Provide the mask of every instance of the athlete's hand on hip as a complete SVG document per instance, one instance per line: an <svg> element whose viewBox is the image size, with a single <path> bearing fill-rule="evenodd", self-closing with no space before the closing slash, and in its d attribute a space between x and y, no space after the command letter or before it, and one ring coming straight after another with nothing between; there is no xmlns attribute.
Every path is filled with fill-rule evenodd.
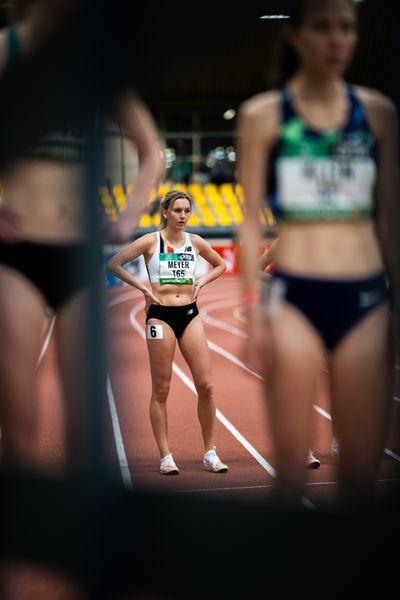
<svg viewBox="0 0 400 600"><path fill-rule="evenodd" d="M201 288L203 287L203 285L200 281L196 281L198 282L195 282L194 287L192 298L192 302L196 302L197 299Z"/></svg>
<svg viewBox="0 0 400 600"><path fill-rule="evenodd" d="M161 303L159 299L155 296L151 290L147 289L143 292L143 293L145 297L145 308L144 308L146 315L151 305L152 304L156 304L161 305Z"/></svg>
<svg viewBox="0 0 400 600"><path fill-rule="evenodd" d="M10 243L18 241L22 239L22 234L18 226L20 220L18 216L12 208L7 206L0 206L0 241L2 241Z"/></svg>

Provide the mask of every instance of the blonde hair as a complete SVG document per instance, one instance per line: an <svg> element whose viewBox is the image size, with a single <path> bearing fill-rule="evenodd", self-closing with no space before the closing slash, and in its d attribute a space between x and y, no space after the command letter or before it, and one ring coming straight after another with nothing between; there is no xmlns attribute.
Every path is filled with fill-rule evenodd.
<svg viewBox="0 0 400 600"><path fill-rule="evenodd" d="M193 203L191 196L185 192L180 190L174 189L169 191L160 202L160 222L159 229L162 230L167 227L167 220L163 213L163 209L167 210L173 205L176 200L181 198L188 200L190 204L190 208L192 209Z"/></svg>

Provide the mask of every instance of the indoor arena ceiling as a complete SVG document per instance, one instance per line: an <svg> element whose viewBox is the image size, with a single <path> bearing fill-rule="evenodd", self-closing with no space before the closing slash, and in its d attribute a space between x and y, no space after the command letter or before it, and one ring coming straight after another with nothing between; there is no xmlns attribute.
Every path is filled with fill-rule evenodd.
<svg viewBox="0 0 400 600"><path fill-rule="evenodd" d="M170 29L162 40L155 38L153 42L153 57L157 55L173 36L178 36L179 40L169 62L159 71L156 78L147 78L142 90L153 106L167 105L176 106L224 104L236 105L251 94L264 90L273 85L274 64L276 63L278 31L282 27L283 19L260 20L262 14L286 14L290 9L290 1L277 1L273 2L250 2L250 8L232 11L225 16L219 9L213 17L212 11L208 13L208 19L202 18L188 20L184 28ZM359 20L360 42L349 76L353 82L378 88L399 103L399 69L397 65L400 49L398 23L394 17L396 0L364 0L359 7Z"/></svg>

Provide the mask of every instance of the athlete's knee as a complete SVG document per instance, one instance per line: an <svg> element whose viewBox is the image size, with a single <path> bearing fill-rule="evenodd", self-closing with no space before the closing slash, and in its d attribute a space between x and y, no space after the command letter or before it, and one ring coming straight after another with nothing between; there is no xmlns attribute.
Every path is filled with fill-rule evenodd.
<svg viewBox="0 0 400 600"><path fill-rule="evenodd" d="M170 385L169 382L167 383L158 383L153 386L152 400L153 400L158 403L162 404L166 403L169 393L170 389Z"/></svg>
<svg viewBox="0 0 400 600"><path fill-rule="evenodd" d="M199 396L203 399L209 400L213 398L213 394L214 390L212 382L209 380L203 380L205 381L198 382L196 386L197 391Z"/></svg>

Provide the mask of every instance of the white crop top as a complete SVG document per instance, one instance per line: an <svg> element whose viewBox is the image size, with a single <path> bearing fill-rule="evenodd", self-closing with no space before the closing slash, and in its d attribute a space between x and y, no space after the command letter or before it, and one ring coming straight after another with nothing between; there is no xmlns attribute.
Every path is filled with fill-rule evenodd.
<svg viewBox="0 0 400 600"><path fill-rule="evenodd" d="M184 244L180 247L173 247L166 243L162 237L160 232L157 232L157 245L154 253L146 266L151 283L170 284L193 284L194 282L197 263L197 255L193 247L189 233L185 233Z"/></svg>

